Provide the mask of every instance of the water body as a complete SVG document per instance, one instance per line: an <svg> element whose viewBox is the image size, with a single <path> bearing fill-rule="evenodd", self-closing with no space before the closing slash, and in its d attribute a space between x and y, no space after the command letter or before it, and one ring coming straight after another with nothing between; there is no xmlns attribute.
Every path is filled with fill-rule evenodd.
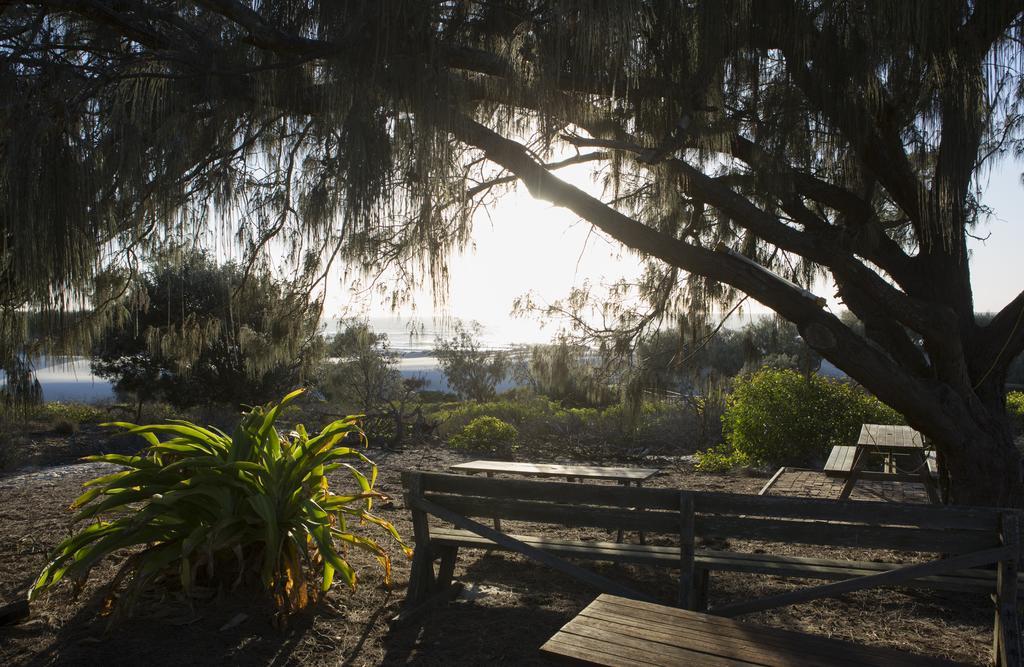
<svg viewBox="0 0 1024 667"><path fill-rule="evenodd" d="M421 378L427 381L426 389L444 391L449 389L438 360L430 354L439 338L452 337L452 328L398 318L371 318L370 324L376 332L388 334L390 347L399 354L398 369L403 378ZM116 398L111 381L92 375L89 357L80 357L58 360L43 357L36 364L37 377L42 387L44 401L96 403L113 402ZM508 333L500 335L501 328L492 325L484 329L480 342L487 349L507 349L524 343L512 339ZM332 336L337 330L337 322L328 321L325 333ZM512 387L512 383L506 381L499 386L499 392ZM4 373L0 370L0 385L5 381Z"/></svg>
<svg viewBox="0 0 1024 667"><path fill-rule="evenodd" d="M93 375L90 368L90 360L86 357L75 357L67 359L51 359L43 357L35 365L37 378L43 390L43 401L49 401L95 403L112 402L115 398L112 384L107 380ZM0 370L0 385L6 380L4 374Z"/></svg>
<svg viewBox="0 0 1024 667"><path fill-rule="evenodd" d="M426 380L426 390L449 391L448 386L438 361L431 353L439 339L453 336L453 327L435 324L428 320L410 320L397 317L370 318L369 323L377 333L387 334L391 348L399 355L398 369L403 378L420 378ZM37 365L37 376L42 387L44 401L97 403L110 402L116 399L111 382L95 376L91 372L88 357L77 357L65 360L41 359ZM539 327L536 322L514 320L508 325L486 325L480 337L481 344L485 349L504 350L524 345L550 342L551 333ZM833 377L846 377L843 372L824 360L819 373ZM332 336L337 330L338 321L327 321L325 333ZM514 383L507 380L499 385L498 390L503 391L513 387ZM5 380L0 370L0 384Z"/></svg>
<svg viewBox="0 0 1024 667"><path fill-rule="evenodd" d="M418 378L426 381L425 389L439 391L450 391L439 362L432 352L440 340L454 337L454 323L443 324L430 320L410 319L398 317L377 317L368 319L368 323L376 333L387 335L389 347L399 355L398 369L403 378ZM534 321L523 327L523 321L512 320L499 325L491 323L484 325L479 337L481 348L488 350L506 350L543 342L549 342L550 338ZM326 333L331 334L338 331L338 321L328 321ZM497 391L504 391L515 386L514 382L507 380L498 385Z"/></svg>

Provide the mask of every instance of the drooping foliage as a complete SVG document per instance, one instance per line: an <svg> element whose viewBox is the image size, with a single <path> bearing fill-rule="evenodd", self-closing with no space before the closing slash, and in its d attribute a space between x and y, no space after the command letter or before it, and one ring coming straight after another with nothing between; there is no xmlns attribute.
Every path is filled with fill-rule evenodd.
<svg viewBox="0 0 1024 667"><path fill-rule="evenodd" d="M41 403L42 398L42 388L34 373L30 360L19 356L14 356L9 358L2 369L3 373L2 383L0 383L0 410L17 410Z"/></svg>
<svg viewBox="0 0 1024 667"><path fill-rule="evenodd" d="M897 0L659 0L427 2L209 0L202 2L51 3L40 0L8 6L0 17L0 173L0 292L7 317L27 305L51 308L83 301L99 306L122 293L115 279L93 294L92 274L110 266L130 267L164 238L188 238L209 223L251 258L284 250L309 291L322 288L325 265L346 258L354 271L396 266L401 277L445 283L444 255L467 240L472 212L518 179L536 196L557 202L652 262L636 293L598 305L614 328L636 335L682 313L699 329L704 315L747 294L796 324L807 344L902 412L944 450L956 501L1024 504L1024 484L1005 413L1005 368L1024 347L1024 293L984 325L975 320L966 234L984 215L976 196L988 165L1021 145L1021 8L1015 0L908 2ZM863 324L863 333L846 325L807 290L817 276L834 281L836 294ZM591 162L604 188L600 198L556 177L558 167Z"/></svg>
<svg viewBox="0 0 1024 667"><path fill-rule="evenodd" d="M124 302L121 324L111 326L94 345L92 367L95 374L112 379L117 391L127 393L140 402L157 399L182 407L211 403L248 404L264 400L302 383L313 373L322 356L318 312L294 286L260 271L248 272L234 263L219 265L203 253L168 252L158 256L152 266L136 278Z"/></svg>
<svg viewBox="0 0 1024 667"><path fill-rule="evenodd" d="M512 374L518 384L526 386L536 393L547 397L568 406L591 406L606 405L616 401L619 397L614 381L620 378L614 372L619 369L613 365L601 363L603 359L587 346L575 345L564 339L549 345L536 345L517 353L513 353Z"/></svg>

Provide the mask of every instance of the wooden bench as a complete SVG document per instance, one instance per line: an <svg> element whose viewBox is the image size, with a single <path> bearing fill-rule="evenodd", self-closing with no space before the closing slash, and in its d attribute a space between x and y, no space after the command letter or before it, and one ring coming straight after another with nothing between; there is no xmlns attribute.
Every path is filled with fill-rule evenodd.
<svg viewBox="0 0 1024 667"><path fill-rule="evenodd" d="M830 476L836 476L845 477L852 469L854 462L857 446L834 446L831 451L824 468L824 472Z"/></svg>
<svg viewBox="0 0 1024 667"><path fill-rule="evenodd" d="M1020 512L1010 510L916 505L860 501L855 502L509 479L488 479L438 473L405 472L406 503L412 512L416 546L406 607L411 609L450 585L459 548L500 549L517 552L587 583L601 592L653 602L650 597L565 559L647 564L680 570L677 605L689 609L705 609L712 571L743 572L823 580L829 583L762 598L711 607L713 615L733 616L879 586L924 587L967 592L994 593L997 602L994 652L1001 665L1018 665L1021 650L1016 608L1018 573ZM941 559L908 565L857 560L824 559L694 548L697 539L732 540L886 550L946 555ZM579 541L503 533L475 520L492 518L614 531L621 526L672 537L673 545L622 544L609 541ZM454 528L430 527L428 514L452 524Z"/></svg>
<svg viewBox="0 0 1024 667"><path fill-rule="evenodd" d="M852 467L845 473L838 471L834 473L847 478L838 498L845 501L852 492L858 480L901 481L922 483L932 503L940 504L940 498L933 474L937 473L936 462L928 460L924 437L921 433L907 426L897 425L863 424L858 438ZM869 458L880 454L885 457L884 472L866 470ZM907 470L900 470L897 465L897 456L907 462Z"/></svg>
<svg viewBox="0 0 1024 667"><path fill-rule="evenodd" d="M857 446L834 446L831 451L823 470L826 475L834 477L846 477L852 469L855 461ZM938 477L938 468L936 454L932 449L925 452L925 458L931 477Z"/></svg>
<svg viewBox="0 0 1024 667"><path fill-rule="evenodd" d="M658 474L661 469L612 466L598 466L481 460L477 460L450 466L450 470L457 472L478 473L485 473L489 476L496 474L503 474L546 477L565 477L567 481L590 480L603 480L614 481L628 487L632 483L636 486L641 486L643 482Z"/></svg>
<svg viewBox="0 0 1024 667"><path fill-rule="evenodd" d="M483 460L477 460L449 466L449 469L456 472L477 473L484 473L489 477L499 474L544 477L565 477L567 481L601 480L606 481L614 481L625 486L633 485L639 487L646 481L660 473L660 469L646 468L556 464ZM624 529L620 527L616 542L622 542L624 538ZM501 530L500 518L494 518L493 523L495 529ZM645 543L645 536L641 530L639 537L641 544Z"/></svg>
<svg viewBox="0 0 1024 667"><path fill-rule="evenodd" d="M797 632L759 626L705 614L602 594L541 647L541 651L555 657L599 665L630 667L637 665L700 665L708 667L738 667L746 665L764 667L791 667L811 665L821 667L906 666L934 667L953 665L950 661L914 655L886 648L872 647Z"/></svg>

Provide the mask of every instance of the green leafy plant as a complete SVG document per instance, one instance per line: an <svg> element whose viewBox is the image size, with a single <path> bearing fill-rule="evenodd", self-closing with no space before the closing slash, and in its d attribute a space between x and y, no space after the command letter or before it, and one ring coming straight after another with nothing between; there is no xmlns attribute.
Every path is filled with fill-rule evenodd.
<svg viewBox="0 0 1024 667"><path fill-rule="evenodd" d="M700 406L678 401L645 400L636 408L620 404L599 408L567 408L542 396L523 392L504 395L491 402L467 402L432 406L427 413L430 419L441 423L439 430L441 437L454 438L473 420L485 416L494 417L515 427L518 433L516 451L529 458L561 457L568 456L581 459L590 459L619 455L631 449L645 449L651 452L676 453L720 441L719 413L721 409L714 400Z"/></svg>
<svg viewBox="0 0 1024 667"><path fill-rule="evenodd" d="M743 453L725 444L719 444L706 450L696 452L694 468L700 472L725 472L737 467L750 465L750 459Z"/></svg>
<svg viewBox="0 0 1024 667"><path fill-rule="evenodd" d="M97 423L103 420L105 412L101 408L83 403L53 401L41 406L41 417L57 422L65 420L74 424L91 423Z"/></svg>
<svg viewBox="0 0 1024 667"><path fill-rule="evenodd" d="M343 443L353 438L364 441L355 416L335 421L311 438L301 424L284 437L274 425L283 408L301 394L301 390L288 394L280 403L254 408L244 415L233 435L181 421L142 426L119 422L113 424L145 439L149 446L138 456L107 454L85 459L123 465L126 469L86 482L87 490L74 501L75 521L93 522L60 544L28 594L31 599L67 578L83 583L94 566L114 552L137 546L109 587L111 604L121 581L130 577L128 608L143 587L169 571L176 571L186 594L199 582L214 580L235 585L257 578L271 595L281 618L310 604L331 587L336 575L354 589L357 577L346 556L350 547L369 551L381 565L387 582L391 578L389 553L373 539L356 533L355 527L372 523L385 531L409 554L392 524L371 513L373 501L383 495L374 489L378 469L365 455ZM326 475L336 469L347 471L357 486L352 492L332 494ZM359 461L370 468L367 475L345 460Z"/></svg>
<svg viewBox="0 0 1024 667"><path fill-rule="evenodd" d="M805 465L823 462L833 446L854 443L862 423L903 424L901 415L855 385L815 375L808 378L793 370L764 368L754 374L737 377L722 418L725 441L731 448L744 455L753 463Z"/></svg>
<svg viewBox="0 0 1024 667"><path fill-rule="evenodd" d="M1013 428L1016 434L1024 433L1024 392L1017 391L1007 393L1006 401L1007 411Z"/></svg>
<svg viewBox="0 0 1024 667"><path fill-rule="evenodd" d="M510 457L515 449L518 436L518 432L515 427L495 417L485 416L476 418L449 439L449 443L455 448L496 454L502 456Z"/></svg>

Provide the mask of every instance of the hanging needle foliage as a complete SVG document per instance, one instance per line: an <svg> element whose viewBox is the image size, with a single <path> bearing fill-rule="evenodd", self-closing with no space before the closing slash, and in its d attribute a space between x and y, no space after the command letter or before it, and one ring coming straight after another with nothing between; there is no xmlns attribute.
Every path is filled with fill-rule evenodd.
<svg viewBox="0 0 1024 667"><path fill-rule="evenodd" d="M649 271L633 286L643 308L599 308L621 328L648 331L671 319L696 325L747 295L794 323L812 348L899 411L942 451L956 502L1024 506L1024 478L1005 412L1005 369L1024 349L1024 293L1016 294L986 325L976 318L967 239L988 212L978 199L990 165L1024 150L1024 12L1015 0L692 0L507 0L432 2L206 0L99 3L23 1L0 12L0 357L11 357L20 343L18 317L26 308L59 313L76 304L98 309L97 322L110 316L125 284L108 276L129 275L167 239L217 239L252 262L270 254L284 258L310 293L322 291L331 263L345 263L347 284L395 268L397 303L417 281L444 291L448 253L468 243L474 213L518 181L534 196L568 209L648 261ZM864 327L851 328L808 292L824 279ZM557 177L560 167L590 163L599 194Z"/></svg>

